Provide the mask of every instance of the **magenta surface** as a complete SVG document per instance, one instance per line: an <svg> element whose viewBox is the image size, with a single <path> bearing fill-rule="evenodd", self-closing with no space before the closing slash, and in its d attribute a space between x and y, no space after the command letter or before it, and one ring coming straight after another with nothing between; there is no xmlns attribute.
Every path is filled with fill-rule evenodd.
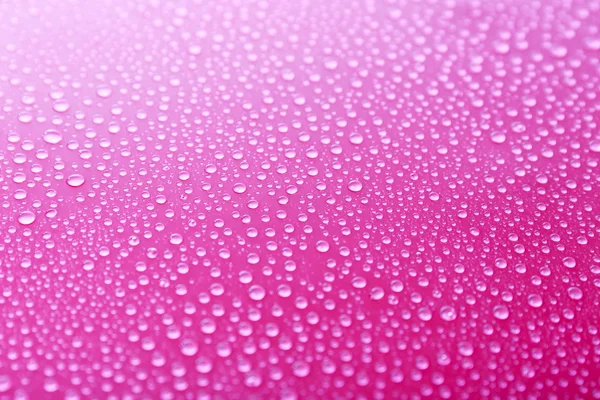
<svg viewBox="0 0 600 400"><path fill-rule="evenodd" d="M600 1L435 0L413 1L228 0L224 1L3 0L0 11L0 399L241 399L600 398L600 191Z"/></svg>

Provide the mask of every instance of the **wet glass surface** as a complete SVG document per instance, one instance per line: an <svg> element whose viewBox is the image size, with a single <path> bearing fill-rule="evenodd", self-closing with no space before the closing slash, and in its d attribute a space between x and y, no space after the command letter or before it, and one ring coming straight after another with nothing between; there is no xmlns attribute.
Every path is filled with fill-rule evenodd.
<svg viewBox="0 0 600 400"><path fill-rule="evenodd" d="M0 1L0 399L253 399L600 398L599 289L600 285L599 224L600 1L314 0L94 1Z"/></svg>

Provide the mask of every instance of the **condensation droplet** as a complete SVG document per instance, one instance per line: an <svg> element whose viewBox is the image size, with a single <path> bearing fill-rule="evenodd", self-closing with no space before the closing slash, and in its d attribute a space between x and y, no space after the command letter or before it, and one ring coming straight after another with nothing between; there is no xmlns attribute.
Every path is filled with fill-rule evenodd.
<svg viewBox="0 0 600 400"><path fill-rule="evenodd" d="M36 217L34 213L30 211L22 211L18 218L18 222L23 225L28 225L32 224L35 221Z"/></svg>
<svg viewBox="0 0 600 400"><path fill-rule="evenodd" d="M67 184L72 187L78 187L83 185L85 181L85 179L82 175L78 174L71 174L67 179Z"/></svg>
<svg viewBox="0 0 600 400"><path fill-rule="evenodd" d="M359 192L361 191L363 186L361 182L356 180L352 181L348 184L348 189L353 192Z"/></svg>
<svg viewBox="0 0 600 400"><path fill-rule="evenodd" d="M46 143L53 144L57 144L61 142L63 138L61 132L60 134L57 130L51 129L49 129L44 132L43 138Z"/></svg>

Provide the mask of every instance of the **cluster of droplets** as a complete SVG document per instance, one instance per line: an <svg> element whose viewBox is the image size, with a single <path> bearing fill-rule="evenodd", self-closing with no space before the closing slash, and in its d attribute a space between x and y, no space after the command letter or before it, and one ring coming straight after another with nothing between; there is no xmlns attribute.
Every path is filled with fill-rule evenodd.
<svg viewBox="0 0 600 400"><path fill-rule="evenodd" d="M600 277L598 193L600 149L597 116L600 79L600 5L597 1L473 2L244 1L192 1L185 7L172 2L0 3L0 141L0 233L0 306L4 316L0 332L0 394L23 398L284 398L492 398L550 397L600 398L599 306Z"/></svg>

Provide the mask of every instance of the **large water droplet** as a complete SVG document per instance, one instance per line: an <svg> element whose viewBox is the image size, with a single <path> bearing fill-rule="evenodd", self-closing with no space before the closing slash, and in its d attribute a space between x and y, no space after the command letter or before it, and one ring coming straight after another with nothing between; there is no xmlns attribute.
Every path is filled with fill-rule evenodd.
<svg viewBox="0 0 600 400"><path fill-rule="evenodd" d="M363 186L361 182L356 180L352 180L348 185L348 189L353 192L357 192L361 191Z"/></svg>
<svg viewBox="0 0 600 400"><path fill-rule="evenodd" d="M72 187L78 187L84 184L85 180L85 179L82 175L78 174L71 174L67 179L67 184Z"/></svg>
<svg viewBox="0 0 600 400"><path fill-rule="evenodd" d="M52 129L49 129L44 132L43 138L46 143L53 144L57 144L61 142L63 137L61 133L56 130Z"/></svg>
<svg viewBox="0 0 600 400"><path fill-rule="evenodd" d="M35 221L36 217L34 213L30 211L24 211L22 212L21 212L18 218L18 222L23 225L29 225L33 223Z"/></svg>
<svg viewBox="0 0 600 400"><path fill-rule="evenodd" d="M491 139L494 143L501 144L505 142L506 140L506 136L504 132L498 131L496 131L491 134Z"/></svg>

